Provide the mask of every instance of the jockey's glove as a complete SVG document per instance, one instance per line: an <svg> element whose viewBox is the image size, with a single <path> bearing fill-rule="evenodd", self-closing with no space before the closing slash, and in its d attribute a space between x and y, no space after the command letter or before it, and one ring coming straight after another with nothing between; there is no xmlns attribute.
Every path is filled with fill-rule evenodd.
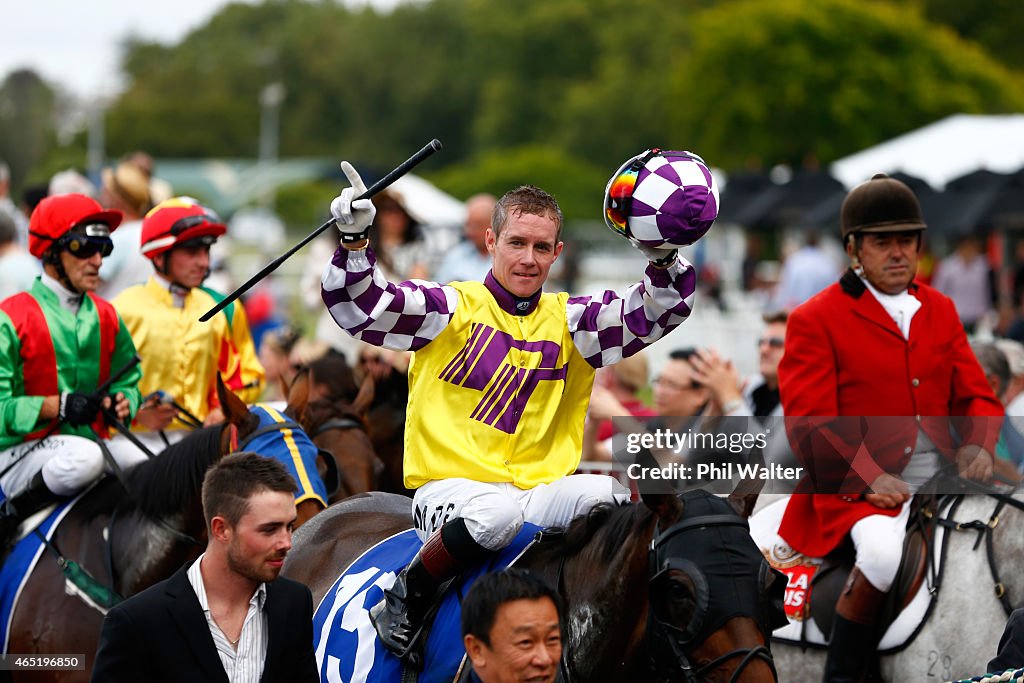
<svg viewBox="0 0 1024 683"><path fill-rule="evenodd" d="M359 174L349 162L342 161L341 168L351 186L342 190L341 194L332 201L330 209L332 216L341 235L342 243L352 243L360 241L366 238L375 217L376 209L372 202L368 199L357 200L353 202L353 198L366 192L366 187Z"/></svg>
<svg viewBox="0 0 1024 683"><path fill-rule="evenodd" d="M645 245L635 239L630 238L630 243L637 249L655 266L659 268L666 268L672 265L676 261L678 249L656 249Z"/></svg>
<svg viewBox="0 0 1024 683"><path fill-rule="evenodd" d="M84 426L90 424L96 420L101 407L103 397L93 394L88 394L80 392L64 392L60 395L59 418L72 426Z"/></svg>

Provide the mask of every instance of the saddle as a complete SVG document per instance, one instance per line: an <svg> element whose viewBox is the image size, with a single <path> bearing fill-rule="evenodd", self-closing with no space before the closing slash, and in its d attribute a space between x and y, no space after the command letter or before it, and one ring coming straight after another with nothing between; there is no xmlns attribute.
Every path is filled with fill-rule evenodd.
<svg viewBox="0 0 1024 683"><path fill-rule="evenodd" d="M882 604L876 622L877 632L881 634L894 622L900 611L908 605L924 583L932 562L936 521L935 511L937 504L934 496L915 496L911 507L900 565L892 587ZM837 601L854 566L855 556L852 540L848 537L843 544L823 559L822 564L812 578L809 605L810 616L824 635L831 633Z"/></svg>

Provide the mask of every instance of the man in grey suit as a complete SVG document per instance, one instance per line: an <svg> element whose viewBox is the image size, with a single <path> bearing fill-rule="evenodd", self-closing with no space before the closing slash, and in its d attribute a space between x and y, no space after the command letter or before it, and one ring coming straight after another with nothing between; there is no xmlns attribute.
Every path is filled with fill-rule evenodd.
<svg viewBox="0 0 1024 683"><path fill-rule="evenodd" d="M313 649L311 593L304 585L278 577L290 544L296 513L294 502L295 482L279 462L250 453L228 455L207 472L201 493L209 537L205 554L172 576L118 605L106 615L91 681L109 683L145 680L152 683L178 681L232 683L319 681Z"/></svg>

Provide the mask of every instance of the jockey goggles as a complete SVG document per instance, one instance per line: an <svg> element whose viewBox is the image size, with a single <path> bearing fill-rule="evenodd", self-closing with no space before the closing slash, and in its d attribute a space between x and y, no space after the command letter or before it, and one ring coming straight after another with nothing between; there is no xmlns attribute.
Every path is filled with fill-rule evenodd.
<svg viewBox="0 0 1024 683"><path fill-rule="evenodd" d="M66 251L76 258L84 260L90 258L99 252L104 257L110 256L113 249L113 243L110 237L110 229L108 225L103 223L90 223L76 226L56 241L55 245L58 250Z"/></svg>
<svg viewBox="0 0 1024 683"><path fill-rule="evenodd" d="M639 174L649 160L656 156L662 151L658 148L653 148L622 166L609 183L605 198L604 215L605 222L610 229L623 235L629 237L628 224L633 193L636 186Z"/></svg>
<svg viewBox="0 0 1024 683"><path fill-rule="evenodd" d="M172 224L169 231L171 235L176 236L191 228L199 226L208 223L222 223L221 218L211 211L205 214L185 216Z"/></svg>

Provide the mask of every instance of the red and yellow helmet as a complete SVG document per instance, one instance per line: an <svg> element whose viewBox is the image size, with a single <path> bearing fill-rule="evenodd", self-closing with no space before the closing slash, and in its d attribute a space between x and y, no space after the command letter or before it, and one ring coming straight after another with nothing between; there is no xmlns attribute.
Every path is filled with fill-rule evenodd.
<svg viewBox="0 0 1024 683"><path fill-rule="evenodd" d="M191 197L175 197L162 202L149 211L144 218L140 237L141 253L150 259L175 247L189 243L212 244L219 237L226 233L226 226L217 214Z"/></svg>

